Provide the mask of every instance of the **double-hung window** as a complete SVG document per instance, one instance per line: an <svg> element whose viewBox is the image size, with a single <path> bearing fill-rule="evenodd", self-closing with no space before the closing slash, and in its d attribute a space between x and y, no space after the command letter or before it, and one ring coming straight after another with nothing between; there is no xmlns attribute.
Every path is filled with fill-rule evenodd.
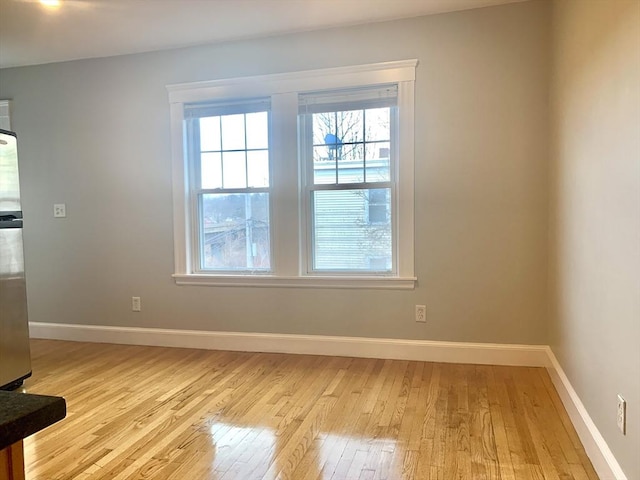
<svg viewBox="0 0 640 480"><path fill-rule="evenodd" d="M178 284L363 288L414 288L415 280L413 266L413 190L413 94L416 60L223 80L168 86L172 120L175 279Z"/></svg>
<svg viewBox="0 0 640 480"><path fill-rule="evenodd" d="M269 99L251 99L229 103L224 102L190 105L185 108L187 153L191 170L192 214L195 228L193 237L194 263L193 270L197 272L253 272L270 270L270 237L269 220L270 200L269 139Z"/></svg>
<svg viewBox="0 0 640 480"><path fill-rule="evenodd" d="M392 274L396 265L394 261L395 234L392 227L393 205L392 199L395 192L395 178L397 119L397 85L383 85L342 91L314 92L300 95L300 140L308 235L308 272L336 272Z"/></svg>

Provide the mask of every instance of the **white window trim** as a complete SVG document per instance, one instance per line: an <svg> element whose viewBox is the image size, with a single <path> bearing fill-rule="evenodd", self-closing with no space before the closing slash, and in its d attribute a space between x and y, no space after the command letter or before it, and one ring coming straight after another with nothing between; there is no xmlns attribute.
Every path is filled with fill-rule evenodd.
<svg viewBox="0 0 640 480"><path fill-rule="evenodd" d="M0 100L0 128L11 131L11 100Z"/></svg>
<svg viewBox="0 0 640 480"><path fill-rule="evenodd" d="M170 104L172 151L173 207L175 282L179 285L242 286L251 287L371 288L398 289L413 289L417 280L414 274L414 84L417 59L364 65L181 84L167 86ZM194 273L192 265L193 248L189 190L187 146L184 125L184 104L219 99L271 96L272 107L279 104L290 114L285 119L272 115L272 122L279 122L282 128L273 131L297 132L297 124L292 121L298 115L297 94L308 91L377 85L385 83L398 83L398 160L395 164L397 183L395 203L394 227L397 233L397 271L396 275L344 276L302 273L300 253L306 248L303 229L298 224L294 231L285 219L293 213L300 223L298 172L291 172L288 178L272 177L274 189L286 198L297 198L294 206L290 202L285 212L272 207L271 227L274 271L269 274L240 275L213 273ZM298 156L297 135L273 136L270 156L273 162ZM297 249L298 255L290 254Z"/></svg>

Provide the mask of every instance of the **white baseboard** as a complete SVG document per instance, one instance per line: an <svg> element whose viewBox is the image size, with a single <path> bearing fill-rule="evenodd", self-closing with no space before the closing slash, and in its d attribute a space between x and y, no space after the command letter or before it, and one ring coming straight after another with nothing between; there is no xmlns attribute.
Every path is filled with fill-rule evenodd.
<svg viewBox="0 0 640 480"><path fill-rule="evenodd" d="M39 338L91 342L236 351L305 354L456 363L546 367L589 457L601 480L628 480L549 347L542 345L493 344L415 340L261 333L223 332L127 327L60 324L30 322L30 333L32 338Z"/></svg>
<svg viewBox="0 0 640 480"><path fill-rule="evenodd" d="M30 331L32 338L38 338L107 343L160 346L220 350L304 354L441 362L548 367L547 346L536 345L491 344L372 338L259 333L221 332L143 328L40 323L30 322Z"/></svg>
<svg viewBox="0 0 640 480"><path fill-rule="evenodd" d="M547 368L551 379L563 403L589 458L601 480L627 480L627 478L583 404L557 360L551 349L547 346L550 365Z"/></svg>

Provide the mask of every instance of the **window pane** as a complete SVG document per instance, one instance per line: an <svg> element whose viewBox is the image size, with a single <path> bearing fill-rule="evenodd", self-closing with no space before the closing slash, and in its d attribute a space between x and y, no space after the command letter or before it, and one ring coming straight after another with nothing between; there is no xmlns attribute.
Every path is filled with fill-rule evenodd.
<svg viewBox="0 0 640 480"><path fill-rule="evenodd" d="M337 133L339 140L343 143L348 143L363 142L364 138L363 127L363 110L355 110L349 111L337 112Z"/></svg>
<svg viewBox="0 0 640 480"><path fill-rule="evenodd" d="M249 187L269 187L269 155L267 150L260 150L258 151L251 151L247 152L247 159Z"/></svg>
<svg viewBox="0 0 640 480"><path fill-rule="evenodd" d="M335 114L334 112L328 112L324 113L313 114L313 145L330 144L335 145L337 138Z"/></svg>
<svg viewBox="0 0 640 480"><path fill-rule="evenodd" d="M213 117L204 117L199 119L200 123L200 151L218 151L221 149L220 128L220 117L217 116Z"/></svg>
<svg viewBox="0 0 640 480"><path fill-rule="evenodd" d="M355 145L343 145L343 155L338 161L338 183L342 184L349 183L359 183L364 182L364 149L362 144Z"/></svg>
<svg viewBox="0 0 640 480"><path fill-rule="evenodd" d="M384 108L368 109L365 111L366 135L366 141L390 141L390 108Z"/></svg>
<svg viewBox="0 0 640 480"><path fill-rule="evenodd" d="M373 182L390 181L390 143L388 142L367 143L365 148L366 152L366 164L367 182Z"/></svg>
<svg viewBox="0 0 640 480"><path fill-rule="evenodd" d="M368 220L368 190L357 189L352 190L312 191L313 219L313 270L390 271L392 263L392 239L391 222L380 224L371 224ZM390 212L389 197L385 195L385 202L381 204ZM385 268L378 268L384 263ZM371 259L376 259L372 264Z"/></svg>
<svg viewBox="0 0 640 480"><path fill-rule="evenodd" d="M203 189L207 189L222 188L222 172L221 153L201 153L201 185Z"/></svg>
<svg viewBox="0 0 640 480"><path fill-rule="evenodd" d="M366 143L366 157L367 161L371 160L382 159L390 159L390 142L376 142L374 143Z"/></svg>
<svg viewBox="0 0 640 480"><path fill-rule="evenodd" d="M362 162L364 158L364 152L363 143L357 144L351 144L343 145L339 148L337 157L339 161L355 161Z"/></svg>
<svg viewBox="0 0 640 480"><path fill-rule="evenodd" d="M221 117L222 127L222 150L245 150L245 139L244 114L237 114L235 115L226 115Z"/></svg>
<svg viewBox="0 0 640 480"><path fill-rule="evenodd" d="M246 115L246 124L247 146L248 149L268 149L268 112L258 112L256 113L251 113Z"/></svg>
<svg viewBox="0 0 640 480"><path fill-rule="evenodd" d="M246 188L246 155L244 151L240 152L223 152L223 188Z"/></svg>
<svg viewBox="0 0 640 480"><path fill-rule="evenodd" d="M314 147L313 170L314 168L314 184L334 184L337 182L336 173L336 163L335 159L329 159L327 156L327 147L323 146L318 147Z"/></svg>
<svg viewBox="0 0 640 480"><path fill-rule="evenodd" d="M270 270L269 209L269 193L254 193L252 194L204 194L201 198L201 215L200 222L201 232L202 270Z"/></svg>

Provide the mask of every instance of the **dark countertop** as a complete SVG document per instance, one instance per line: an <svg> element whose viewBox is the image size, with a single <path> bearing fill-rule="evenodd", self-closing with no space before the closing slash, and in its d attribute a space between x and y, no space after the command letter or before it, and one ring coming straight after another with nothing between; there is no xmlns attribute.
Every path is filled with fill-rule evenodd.
<svg viewBox="0 0 640 480"><path fill-rule="evenodd" d="M0 391L0 450L39 431L62 419L66 416L66 401L61 397L47 396L4 391Z"/></svg>

